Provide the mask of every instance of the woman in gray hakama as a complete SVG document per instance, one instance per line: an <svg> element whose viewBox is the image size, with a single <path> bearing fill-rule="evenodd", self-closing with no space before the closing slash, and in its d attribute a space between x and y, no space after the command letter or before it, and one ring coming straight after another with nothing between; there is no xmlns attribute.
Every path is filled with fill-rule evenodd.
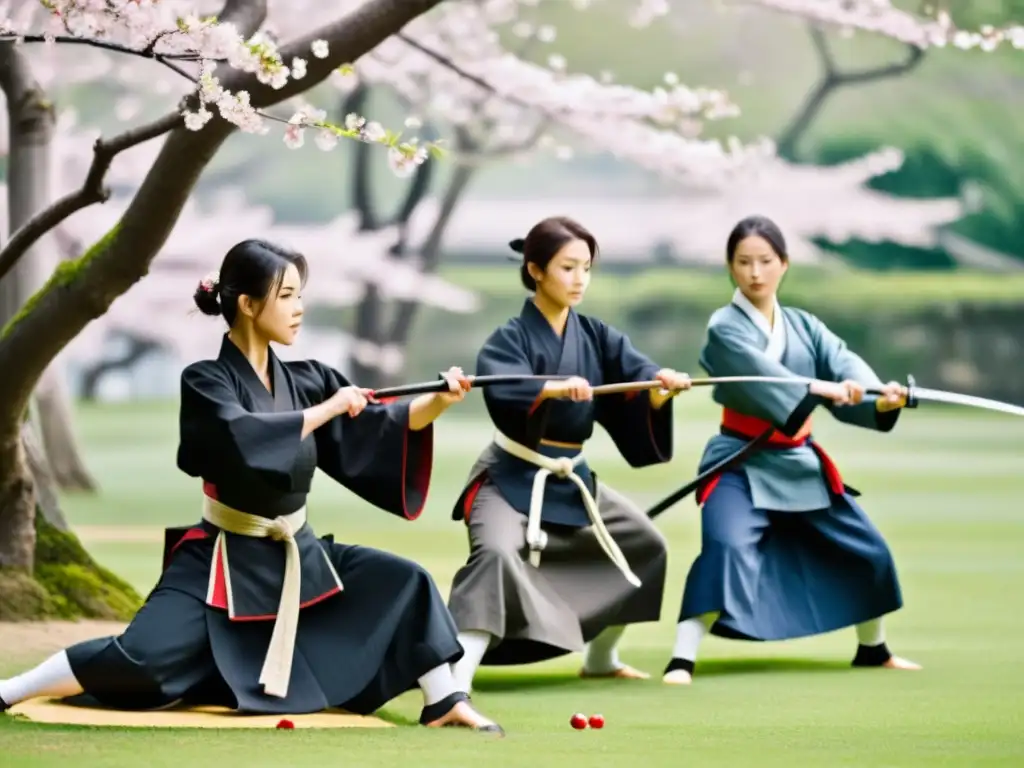
<svg viewBox="0 0 1024 768"><path fill-rule="evenodd" d="M513 248L525 254L520 277L534 296L526 300L519 315L492 333L478 355L477 375L548 374L573 378L488 387L484 392L488 411L496 428L495 439L472 468L468 482L453 511L453 519L466 521L470 548L468 562L456 573L449 602L466 656L454 666L457 683L468 691L478 665L510 665L541 661L586 648L584 676L648 677L618 660L617 647L626 625L659 620L667 562L665 541L646 516L626 498L598 480L581 453L596 421L604 427L630 466L643 467L672 458L671 392L591 397L591 385L657 378L671 391L689 387L687 376L660 368L634 348L627 337L597 319L579 315L574 308L584 296L597 246L592 234L569 219L548 219L535 226L524 241L513 241Z"/></svg>
<svg viewBox="0 0 1024 768"><path fill-rule="evenodd" d="M468 382L455 368L448 376L452 391L403 403L366 402L368 391L351 386L340 373L315 361L281 362L268 343L292 344L303 316L300 295L306 269L304 258L261 241L244 241L227 252L219 275L202 280L194 298L204 314L223 315L229 327L217 359L196 362L182 371L178 465L187 475L203 479L203 520L194 527L168 530L163 575L122 635L91 640L70 647L23 674L0 682L0 710L36 696L60 697L122 709L157 709L179 702L227 706L243 713L300 714L336 707L364 715L417 686L425 695L421 723L432 726L459 725L500 734L502 730L470 707L467 692L456 687L450 665L462 656L455 625L430 575L417 564L388 553L317 537L306 520L306 499L317 467L369 503L412 521L422 512L432 470L433 422L451 403L461 399Z"/></svg>
<svg viewBox="0 0 1024 768"><path fill-rule="evenodd" d="M727 262L737 288L731 303L711 316L700 364L713 376L807 377L816 381L812 385L728 383L715 386L714 400L723 406L722 431L709 440L699 466L701 473L729 458L759 435L765 441L703 484L698 493L702 524L702 548L689 573L683 595L675 647L663 679L669 684L690 684L700 641L707 632L727 638L762 641L803 637L854 626L860 643L852 664L916 670L918 665L892 655L885 644L882 617L902 607L902 597L893 557L882 536L855 500L858 493L844 484L837 468L811 435L811 413L822 404L841 422L882 432L893 430L906 397L906 389L897 383L885 385L882 396L864 397L864 387L883 387L873 370L815 317L804 311L778 305L776 290L789 264L783 235L773 223L759 216L740 221L728 240Z"/></svg>

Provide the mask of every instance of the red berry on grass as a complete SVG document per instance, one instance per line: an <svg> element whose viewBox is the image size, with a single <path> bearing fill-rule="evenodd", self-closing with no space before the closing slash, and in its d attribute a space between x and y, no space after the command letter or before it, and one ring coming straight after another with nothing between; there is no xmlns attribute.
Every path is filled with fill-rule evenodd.
<svg viewBox="0 0 1024 768"><path fill-rule="evenodd" d="M576 713L570 718L570 723L573 728L579 730L586 728L588 723L587 719L582 713Z"/></svg>
<svg viewBox="0 0 1024 768"><path fill-rule="evenodd" d="M589 719L589 723L590 727L594 729L598 729L603 728L605 724L605 720L604 716L599 714L594 714Z"/></svg>

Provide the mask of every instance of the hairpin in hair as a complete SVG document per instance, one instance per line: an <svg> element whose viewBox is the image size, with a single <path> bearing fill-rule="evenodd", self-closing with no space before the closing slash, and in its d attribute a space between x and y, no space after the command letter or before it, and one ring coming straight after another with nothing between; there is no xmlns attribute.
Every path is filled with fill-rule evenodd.
<svg viewBox="0 0 1024 768"><path fill-rule="evenodd" d="M216 270L207 274L200 282L200 287L204 292L211 293L215 293L219 285L219 274Z"/></svg>

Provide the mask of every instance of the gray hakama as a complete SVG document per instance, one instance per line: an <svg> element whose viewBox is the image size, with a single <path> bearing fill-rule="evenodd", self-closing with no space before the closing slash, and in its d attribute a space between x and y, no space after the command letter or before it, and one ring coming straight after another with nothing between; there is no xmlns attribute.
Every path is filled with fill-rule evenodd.
<svg viewBox="0 0 1024 768"><path fill-rule="evenodd" d="M730 383L715 386L713 398L724 407L721 433L710 438L700 463L701 473L727 459L761 434L771 437L698 488L698 503L702 505L702 548L687 577L679 621L719 613L709 631L722 637L760 641L789 639L829 632L878 618L902 607L902 597L893 557L884 539L855 500L859 493L845 485L837 468L810 433L811 413L822 404L841 422L882 432L892 431L901 411L877 412L874 395L855 406L840 406L808 393L806 385ZM866 386L882 386L875 372L812 314L792 308L778 308L774 329L739 296L712 316L700 364L712 376L751 375L818 378L831 381L855 380ZM668 667L692 670L692 661L675 659Z"/></svg>
<svg viewBox="0 0 1024 768"><path fill-rule="evenodd" d="M317 467L371 504L411 521L423 509L432 467L432 428L408 430L408 403L371 404L357 418L337 417L303 440L303 409L324 401L349 383L336 371L313 361L283 363L271 353L274 393L269 393L239 349L225 337L218 359L195 363L183 371L178 465L187 475L204 478L204 519L194 527L167 530L164 570L140 611L120 636L85 641L66 651L72 670L85 692L80 698L118 709L154 709L178 702L228 706L246 713L308 713L336 707L364 715L414 687L426 672L463 656L454 623L430 575L416 563L381 551L318 537L307 522L294 535L300 572L298 624L289 665L285 665L284 689L273 694L259 681L274 629L283 613L288 542L229 533L209 522L207 510L227 507L268 521L304 513L306 497Z"/></svg>
<svg viewBox="0 0 1024 768"><path fill-rule="evenodd" d="M484 392L487 408L497 430L494 443L487 447L470 472L469 482L454 507L453 518L467 524L470 549L468 561L456 574L448 604L460 632L483 631L495 638L482 658L483 665L507 665L537 662L580 650L607 627L659 620L667 565L666 541L649 520L631 501L599 481L578 449L541 443L541 438L561 444L584 444L592 435L595 421L605 427L628 464L636 468L670 460L672 453L672 401L655 411L646 393L633 396L603 396L591 402L540 400L542 382L532 381L514 385L490 386ZM584 376L592 385L652 378L660 368L636 350L625 336L598 320L570 311L563 337L558 336L530 299L519 315L493 333L478 355L477 375L546 374Z"/></svg>

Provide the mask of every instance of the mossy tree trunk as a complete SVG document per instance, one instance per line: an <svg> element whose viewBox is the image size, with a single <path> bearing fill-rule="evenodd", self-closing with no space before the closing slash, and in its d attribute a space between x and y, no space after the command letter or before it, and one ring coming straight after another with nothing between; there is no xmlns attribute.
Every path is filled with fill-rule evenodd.
<svg viewBox="0 0 1024 768"><path fill-rule="evenodd" d="M169 235L198 178L234 128L218 116L198 132L185 129L178 109L161 119L109 140L97 142L93 166L81 190L57 202L14 235L0 254L0 265L9 264L68 216L87 205L106 199L102 178L115 153L169 132L162 148L118 224L78 259L60 262L47 282L0 331L0 446L0 570L9 583L0 585L0 595L14 594L14 579L20 584L35 583L37 600L29 613L50 617L54 611L85 611L85 601L76 597L68 606L55 608L53 601L74 589L70 575L48 571L44 551L46 524L35 513L34 489L20 435L25 412L41 377L67 343L147 273L149 265ZM375 0L281 48L283 62L307 55L313 40L324 39L331 51L325 59L311 58L305 77L276 90L243 71L226 74L222 85L233 92L248 91L252 107L263 110L317 86L342 65L354 61L443 0ZM227 0L219 19L232 22L247 36L260 27L266 15L266 0ZM83 552L75 578L87 572L110 610L115 602L104 590L114 582ZM54 549L60 559L79 544L70 533L58 534L63 548Z"/></svg>
<svg viewBox="0 0 1024 768"><path fill-rule="evenodd" d="M8 191L8 223L13 233L52 202L51 173L54 106L33 75L25 54L12 43L4 43L0 49L0 86L4 93L9 124L7 181ZM32 418L37 424L53 477L60 487L67 490L94 490L95 484L84 463L74 425L73 410L62 367L57 360L48 367L35 391L36 407ZM49 233L34 244L10 273L0 279L0 325L6 323L41 285L58 260L56 243Z"/></svg>

